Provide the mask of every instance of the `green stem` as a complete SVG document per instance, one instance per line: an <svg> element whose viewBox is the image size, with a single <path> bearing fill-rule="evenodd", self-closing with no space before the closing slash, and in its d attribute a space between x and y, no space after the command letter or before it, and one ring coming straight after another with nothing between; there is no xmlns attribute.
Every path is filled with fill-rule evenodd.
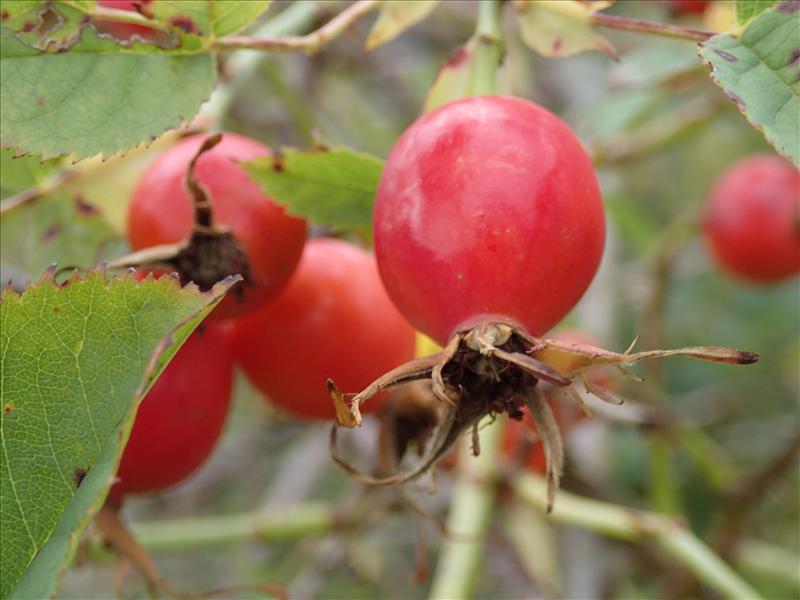
<svg viewBox="0 0 800 600"><path fill-rule="evenodd" d="M452 537L444 542L434 575L429 598L444 600L471 598L481 563L484 544L483 540L489 524L495 497L495 469L498 462L498 449L504 424L499 420L480 431L481 454L477 457L471 456L467 444L462 444L460 460L461 469L453 488L451 505L447 523L448 530Z"/></svg>
<svg viewBox="0 0 800 600"><path fill-rule="evenodd" d="M737 563L742 569L747 570L780 580L785 583L794 586L800 593L800 571L797 567L800 562L800 557L786 549L756 540L743 540L737 551Z"/></svg>
<svg viewBox="0 0 800 600"><path fill-rule="evenodd" d="M470 78L470 95L491 95L497 93L497 76L498 70L503 61L505 52L501 18L503 6L501 0L479 0L478 5L478 14L475 37L477 41Z"/></svg>
<svg viewBox="0 0 800 600"><path fill-rule="evenodd" d="M681 514L681 503L673 461L673 448L671 438L665 433L656 431L649 437L650 481L649 491L650 495L650 506L659 512L671 515Z"/></svg>
<svg viewBox="0 0 800 600"><path fill-rule="evenodd" d="M641 511L575 496L561 490L558 494L551 516L555 521L588 529L612 537L629 541L640 541L651 539L668 554L691 571L703 582L727 598L754 600L763 598L725 562L716 555L679 520L652 512ZM529 474L518 474L509 483L519 497L543 512L546 506L546 482L540 477Z"/></svg>
<svg viewBox="0 0 800 600"><path fill-rule="evenodd" d="M130 528L133 535L144 548L151 551L183 551L204 548L218 548L249 540L274 541L287 541L315 535L321 535L346 525L338 520L332 507L324 503L302 503L289 507L274 509L267 512L254 512L205 517L155 521L132 524Z"/></svg>

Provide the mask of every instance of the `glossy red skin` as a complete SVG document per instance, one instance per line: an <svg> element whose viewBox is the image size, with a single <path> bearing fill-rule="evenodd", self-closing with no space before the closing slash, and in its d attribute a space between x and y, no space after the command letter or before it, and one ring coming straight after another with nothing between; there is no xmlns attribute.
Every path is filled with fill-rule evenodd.
<svg viewBox="0 0 800 600"><path fill-rule="evenodd" d="M119 23L110 21L96 20L94 25L98 32L108 34L118 39L127 41L136 36L146 41L156 40L162 35L159 31L145 25L140 25L124 23ZM141 9L152 3L152 0L98 0L97 5L104 8L114 9L133 12L138 12L137 8Z"/></svg>
<svg viewBox="0 0 800 600"><path fill-rule="evenodd" d="M124 450L117 476L118 480L111 488L110 497L118 499L125 495L154 493L170 487L185 479L204 463L213 450L222 431L230 405L233 377L233 364L227 336L223 329L213 324L203 324L182 346L143 400L139 408L129 440Z"/></svg>
<svg viewBox="0 0 800 600"><path fill-rule="evenodd" d="M274 404L301 418L332 420L336 415L327 391L326 382L329 377L342 389L350 391L362 389L382 374L414 358L415 332L390 301L380 280L374 258L368 252L342 241L331 239L313 239L307 243L300 265L286 289L272 302L253 314L236 321L233 326L235 357L252 383ZM369 400L362 408L364 413L376 410L384 399L380 396Z"/></svg>
<svg viewBox="0 0 800 600"><path fill-rule="evenodd" d="M705 214L703 228L707 244L720 266L734 276L756 283L771 283L781 281L800 273L800 172L784 160L770 155L757 155L740 160L721 175L712 188Z"/></svg>
<svg viewBox="0 0 800 600"><path fill-rule="evenodd" d="M284 208L272 202L235 162L271 155L269 149L258 142L237 134L226 133L219 144L201 156L196 165L196 179L209 190L217 223L227 226L247 252L253 284L240 283L210 316L215 319L239 316L273 299L286 284L298 264L306 238L306 221L286 215ZM146 170L133 193L128 216L129 239L134 250L162 244L179 242L190 234L193 224L193 209L191 196L185 187L186 169L206 136L199 135L186 138L165 152Z"/></svg>
<svg viewBox="0 0 800 600"><path fill-rule="evenodd" d="M603 250L605 222L602 202L592 163L569 127L549 111L527 100L507 97L472 97L445 105L415 121L394 145L379 183L374 218L375 249L381 275L392 300L415 327L443 345L456 328L489 318L511 319L533 334L540 335L557 323L583 295L598 267Z"/></svg>
<svg viewBox="0 0 800 600"><path fill-rule="evenodd" d="M673 11L679 14L703 14L710 4L710 0L670 0L670 4Z"/></svg>

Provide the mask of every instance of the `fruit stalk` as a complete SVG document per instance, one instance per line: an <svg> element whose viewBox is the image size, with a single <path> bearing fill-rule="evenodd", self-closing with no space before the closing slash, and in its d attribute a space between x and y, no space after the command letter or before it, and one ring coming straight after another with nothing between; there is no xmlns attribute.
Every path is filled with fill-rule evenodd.
<svg viewBox="0 0 800 600"><path fill-rule="evenodd" d="M505 51L502 29L502 4L500 0L482 0L478 5L478 16L475 37L477 43L470 78L470 95L490 95L497 92L497 72L504 59Z"/></svg>

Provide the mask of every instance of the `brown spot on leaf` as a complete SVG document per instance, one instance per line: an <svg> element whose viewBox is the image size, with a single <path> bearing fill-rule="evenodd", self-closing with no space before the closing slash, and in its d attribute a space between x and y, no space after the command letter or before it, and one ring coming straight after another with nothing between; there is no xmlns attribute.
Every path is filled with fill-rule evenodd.
<svg viewBox="0 0 800 600"><path fill-rule="evenodd" d="M47 242L51 240L61 232L61 225L57 223L53 223L44 231L41 237L41 242Z"/></svg>
<svg viewBox="0 0 800 600"><path fill-rule="evenodd" d="M715 48L712 50L718 55L728 62L734 63L738 61L737 57L730 53L726 51Z"/></svg>
<svg viewBox="0 0 800 600"><path fill-rule="evenodd" d="M787 66L792 64L800 60L800 48L794 48L790 54L789 59L787 62Z"/></svg>
<svg viewBox="0 0 800 600"><path fill-rule="evenodd" d="M52 313L60 313L60 308L56 306L57 307L53 307L52 311L54 312Z"/></svg>
<svg viewBox="0 0 800 600"><path fill-rule="evenodd" d="M14 411L14 407L12 404L8 403L7 402L4 406L3 410L6 414L10 413Z"/></svg>
<svg viewBox="0 0 800 600"><path fill-rule="evenodd" d="M36 27L38 22L34 21L26 21L22 26L21 31L27 33L33 31Z"/></svg>
<svg viewBox="0 0 800 600"><path fill-rule="evenodd" d="M800 0L791 0L782 3L778 5L778 11L788 14L792 14L800 10Z"/></svg>
<svg viewBox="0 0 800 600"><path fill-rule="evenodd" d="M89 470L79 467L74 469L73 473L76 486L76 488L79 488L84 480Z"/></svg>
<svg viewBox="0 0 800 600"><path fill-rule="evenodd" d="M86 216L92 216L100 214L100 210L94 205L85 200L85 199L81 194L77 194L74 199L74 203L76 211L80 214Z"/></svg>
<svg viewBox="0 0 800 600"><path fill-rule="evenodd" d="M3 20L7 20L10 16L9 12L6 10L2 10L2 11L0 14L0 19Z"/></svg>
<svg viewBox="0 0 800 600"><path fill-rule="evenodd" d="M176 15L169 20L170 24L180 29L188 34L199 34L200 31L195 22L191 18L179 15Z"/></svg>
<svg viewBox="0 0 800 600"><path fill-rule="evenodd" d="M273 158L272 166L272 170L276 172L284 172L285 168L284 162L282 157L277 156Z"/></svg>
<svg viewBox="0 0 800 600"><path fill-rule="evenodd" d="M47 103L45 99L41 94L37 94L36 97L36 104L42 107L45 107Z"/></svg>
<svg viewBox="0 0 800 600"><path fill-rule="evenodd" d="M552 43L552 50L554 54L558 54L563 44L563 39L561 35L555 37Z"/></svg>
<svg viewBox="0 0 800 600"><path fill-rule="evenodd" d="M732 100L741 108L745 108L747 106L745 101L739 96L735 93L730 90L725 90L725 94Z"/></svg>

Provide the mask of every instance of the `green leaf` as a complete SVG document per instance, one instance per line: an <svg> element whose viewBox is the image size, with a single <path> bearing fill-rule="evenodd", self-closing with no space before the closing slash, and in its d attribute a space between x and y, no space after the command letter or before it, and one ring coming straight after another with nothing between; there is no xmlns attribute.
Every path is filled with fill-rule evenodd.
<svg viewBox="0 0 800 600"><path fill-rule="evenodd" d="M91 29L84 29L81 41L64 54L42 52L24 44L3 27L0 54L2 73L0 80L0 102L3 108L0 118L0 137L4 146L47 157L70 155L77 159L99 154L106 156L125 151L146 140L150 140L192 118L213 88L215 77L213 57L209 55L155 54L158 48L143 43L127 49L109 40L100 39Z"/></svg>
<svg viewBox="0 0 800 600"><path fill-rule="evenodd" d="M215 0L211 5L212 14L213 32L217 37L238 33L250 25L262 14L266 11L272 0L239 0L235 1L229 0Z"/></svg>
<svg viewBox="0 0 800 600"><path fill-rule="evenodd" d="M58 170L61 160L55 159L44 161L38 156L19 157L15 158L13 150L3 148L0 152L0 171L2 175L0 182L0 197L3 198L27 189L36 185Z"/></svg>
<svg viewBox="0 0 800 600"><path fill-rule="evenodd" d="M63 3L55 3L42 0L3 2L4 19L3 26L14 32L19 40L40 50L64 51L79 41L82 28L88 24L89 20L85 14L86 7L82 5L70 6Z"/></svg>
<svg viewBox="0 0 800 600"><path fill-rule="evenodd" d="M6 282L12 280L16 288L25 284L49 266L57 262L62 266L93 266L101 260L108 260L122 254L126 247L125 243L106 221L98 208L88 203L79 195L58 194L41 198L25 206L11 211L0 220L0 281Z"/></svg>
<svg viewBox="0 0 800 600"><path fill-rule="evenodd" d="M757 15L773 6L778 0L736 0L735 4L735 8L737 25L742 26L744 25Z"/></svg>
<svg viewBox="0 0 800 600"><path fill-rule="evenodd" d="M227 280L205 295L191 285L182 289L173 278L149 279L138 284L130 275L109 280L97 270L82 278L73 278L64 286L56 285L50 272L21 294L5 289L0 306L0 348L2 384L0 388L0 497L2 505L0 567L2 571L0 597L40 597L33 590L55 589L60 573L52 567L66 564L91 510L102 502L124 443L125 433L137 405L165 365L195 327L221 299L235 280ZM79 492L87 481L87 491Z"/></svg>
<svg viewBox="0 0 800 600"><path fill-rule="evenodd" d="M27 600L33 598L51 598L55 597L67 568L75 554L81 539L80 534L88 525L103 505L108 487L117 470L119 459L129 436L136 412L131 410L120 425L113 433L110 442L106 444L96 463L85 477L60 519L51 536L35 557L9 596L7 600Z"/></svg>
<svg viewBox="0 0 800 600"><path fill-rule="evenodd" d="M249 25L268 8L271 0L160 0L150 5L149 10L153 19L160 23L189 34L205 37L218 37L238 32Z"/></svg>
<svg viewBox="0 0 800 600"><path fill-rule="evenodd" d="M440 0L385 0L381 4L379 17L372 28L365 44L367 50L373 49L394 39L407 29L426 18L436 7Z"/></svg>
<svg viewBox="0 0 800 600"><path fill-rule="evenodd" d="M285 206L291 214L304 217L315 223L328 225L339 228L358 228L367 229L371 226L374 198L383 165L381 159L365 153L356 152L344 147L305 152L289 148L283 149L280 157L257 159L243 164L251 178L260 185L266 194Z"/></svg>
<svg viewBox="0 0 800 600"><path fill-rule="evenodd" d="M792 1L779 3L775 8L761 13L748 24L738 40L730 34L716 35L700 45L699 54L710 69L712 78L734 102L750 123L762 132L779 153L788 158L797 166L800 161L800 49L800 2Z"/></svg>
<svg viewBox="0 0 800 600"><path fill-rule="evenodd" d="M602 36L592 29L592 15L609 4L602 2L596 2L591 6L572 0L527 0L514 5L517 10L516 19L523 41L531 48L542 55L553 58L566 57L588 50L598 50L616 59L617 53L611 44Z"/></svg>

